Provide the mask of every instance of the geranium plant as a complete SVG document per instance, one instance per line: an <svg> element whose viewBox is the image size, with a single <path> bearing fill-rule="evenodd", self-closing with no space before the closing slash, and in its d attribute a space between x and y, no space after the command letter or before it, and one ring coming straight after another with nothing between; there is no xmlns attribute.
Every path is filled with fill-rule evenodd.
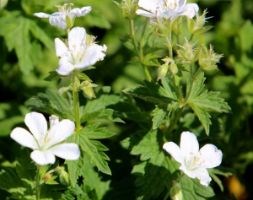
<svg viewBox="0 0 253 200"><path fill-rule="evenodd" d="M222 55L215 52L216 46L210 42L207 10L195 3L184 0L148 0L90 1L67 3L54 0L62 5L57 5L58 11L52 9L55 5L33 7L31 2L22 1L22 9L29 13L22 22L24 27L29 26L25 32L31 45L23 50L29 52L28 56L21 52L21 45L9 42L6 46L10 49L14 48L20 61L20 69L28 78L35 69L33 78L27 80L27 89L31 92L26 98L18 121L9 126L8 138L21 155L17 153L9 161L2 164L4 168L0 173L0 181L7 179L7 183L0 183L0 187L7 199L24 199L105 200L109 199L178 200L218 199L224 190L223 177L231 176L229 168L225 170L227 149L223 144L229 140L226 129L231 109L225 98L229 96L213 89L212 81L219 72L219 65ZM19 13L3 13L7 22ZM43 78L36 76L48 65ZM39 81L39 77L42 83L33 89L33 83ZM104 15L113 21L113 15L117 16L113 22L104 20ZM115 21L120 21L118 30L114 27ZM113 32L113 37L103 32Z"/></svg>

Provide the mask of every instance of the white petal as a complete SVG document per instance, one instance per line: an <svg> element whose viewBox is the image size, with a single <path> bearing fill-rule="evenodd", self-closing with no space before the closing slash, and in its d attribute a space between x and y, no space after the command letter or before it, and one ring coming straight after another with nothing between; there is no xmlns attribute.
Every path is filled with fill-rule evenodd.
<svg viewBox="0 0 253 200"><path fill-rule="evenodd" d="M49 120L50 128L59 123L59 117L55 115L51 115L49 118Z"/></svg>
<svg viewBox="0 0 253 200"><path fill-rule="evenodd" d="M42 151L36 150L32 152L31 155L30 154L32 160L34 160L37 164L42 165L53 164L55 161L55 156L49 151Z"/></svg>
<svg viewBox="0 0 253 200"><path fill-rule="evenodd" d="M50 15L46 13L40 12L36 13L34 13L34 16L41 18L49 18Z"/></svg>
<svg viewBox="0 0 253 200"><path fill-rule="evenodd" d="M80 27L76 27L72 29L71 30L68 35L68 42L69 50L73 53L71 54L76 54L78 52L82 51L85 44L86 38L86 32L84 28Z"/></svg>
<svg viewBox="0 0 253 200"><path fill-rule="evenodd" d="M181 15L184 15L188 17L188 18L192 18L196 15L197 15L199 8L197 4L193 3L189 3L185 5L184 8L183 13L182 11Z"/></svg>
<svg viewBox="0 0 253 200"><path fill-rule="evenodd" d="M210 144L206 144L200 149L200 153L202 160L203 158L204 164L203 162L203 167L208 168L212 168L216 167L220 165L222 161L222 154L221 150L217 149L218 148L214 145Z"/></svg>
<svg viewBox="0 0 253 200"><path fill-rule="evenodd" d="M52 146L59 143L63 141L67 138L74 132L75 128L75 123L70 120L64 119L54 126L49 129L47 137L48 141L47 146Z"/></svg>
<svg viewBox="0 0 253 200"><path fill-rule="evenodd" d="M178 0L178 4L180 8L181 7L185 5L186 4L186 0Z"/></svg>
<svg viewBox="0 0 253 200"><path fill-rule="evenodd" d="M60 144L55 146L51 148L50 149L51 152L58 157L59 157L66 160L77 160L80 156L80 151L78 145L73 143L67 143L63 144Z"/></svg>
<svg viewBox="0 0 253 200"><path fill-rule="evenodd" d="M72 17L78 17L83 16L87 14L91 11L92 8L90 6L86 6L88 7L76 8L72 9L70 12L70 17L74 18Z"/></svg>
<svg viewBox="0 0 253 200"><path fill-rule="evenodd" d="M82 60L81 63L76 65L76 68L82 69L82 68L93 65L98 61L99 61L103 60L105 56L105 52L107 48L105 45L101 46L96 44L93 44L88 47L87 47L85 55Z"/></svg>
<svg viewBox="0 0 253 200"><path fill-rule="evenodd" d="M163 149L167 151L177 162L182 163L183 161L183 157L180 149L178 145L173 142L167 142L163 145Z"/></svg>
<svg viewBox="0 0 253 200"><path fill-rule="evenodd" d="M197 174L196 175L196 171L190 170L185 166L185 163L182 163L179 169L185 173L185 174L191 178L196 178Z"/></svg>
<svg viewBox="0 0 253 200"><path fill-rule="evenodd" d="M58 38L55 39L55 44L56 54L59 58L60 57L68 56L70 53L67 47L64 42L63 42Z"/></svg>
<svg viewBox="0 0 253 200"><path fill-rule="evenodd" d="M26 113L25 119L25 121L24 119L26 125L29 129L30 131L34 136L38 143L40 143L40 142L45 135L46 135L47 131L47 122L45 118L41 113L36 112L32 112L27 114Z"/></svg>
<svg viewBox="0 0 253 200"><path fill-rule="evenodd" d="M196 170L196 178L197 178L199 179L201 184L205 186L208 186L209 185L211 181L211 177L209 175L207 170L203 168L201 170L200 168L197 172Z"/></svg>
<svg viewBox="0 0 253 200"><path fill-rule="evenodd" d="M192 132L184 131L186 132L182 132L180 142L180 148L182 152L182 153L184 156L188 156L190 154L194 154L198 152L199 150L199 144L195 135L196 134L190 133Z"/></svg>
<svg viewBox="0 0 253 200"><path fill-rule="evenodd" d="M26 130L22 128L16 127L18 128L16 128L11 132L10 137L14 140L21 145L29 148L34 149L38 148L38 146L34 138L31 133Z"/></svg>
<svg viewBox="0 0 253 200"><path fill-rule="evenodd" d="M68 75L75 69L72 63L70 63L68 58L64 57L61 60L60 58L59 65L59 66L57 70L56 70L58 74L65 76Z"/></svg>
<svg viewBox="0 0 253 200"><path fill-rule="evenodd" d="M138 5L139 7L144 9L148 11L150 11L154 13L155 13L156 10L161 3L161 0L139 0Z"/></svg>
<svg viewBox="0 0 253 200"><path fill-rule="evenodd" d="M137 15L139 15L151 18L157 17L155 16L157 15L151 12L146 11L141 9L138 9L136 12Z"/></svg>
<svg viewBox="0 0 253 200"><path fill-rule="evenodd" d="M54 26L58 27L62 29L66 29L67 25L66 24L66 17L64 13L60 12L56 12L54 13L51 15L50 15L49 19L49 23Z"/></svg>

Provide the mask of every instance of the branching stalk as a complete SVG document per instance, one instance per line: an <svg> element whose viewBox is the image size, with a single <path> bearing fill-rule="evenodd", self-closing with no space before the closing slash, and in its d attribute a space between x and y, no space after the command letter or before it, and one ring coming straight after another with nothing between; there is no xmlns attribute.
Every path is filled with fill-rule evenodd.
<svg viewBox="0 0 253 200"><path fill-rule="evenodd" d="M146 79L146 80L150 82L152 79L152 77L148 68L144 63L143 65L143 50L141 45L138 45L138 43L136 39L135 30L134 20L133 19L129 19L130 34L134 48L137 54L141 64L143 66ZM146 24L145 27L143 28L146 28ZM143 32L144 34L144 29Z"/></svg>
<svg viewBox="0 0 253 200"><path fill-rule="evenodd" d="M79 106L80 106L78 90L78 79L75 72L73 72L72 75L72 91L73 107L73 113L76 126L76 129L77 131L80 130L81 126L80 119L80 111Z"/></svg>

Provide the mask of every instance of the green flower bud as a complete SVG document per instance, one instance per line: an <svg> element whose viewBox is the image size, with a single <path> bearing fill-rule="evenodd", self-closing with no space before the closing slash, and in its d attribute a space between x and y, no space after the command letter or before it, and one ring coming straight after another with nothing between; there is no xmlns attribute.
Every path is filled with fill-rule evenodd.
<svg viewBox="0 0 253 200"><path fill-rule="evenodd" d="M64 167L62 167L58 166L56 169L57 174L58 172L60 183L61 183L65 185L69 185L69 176L67 172L66 172Z"/></svg>
<svg viewBox="0 0 253 200"><path fill-rule="evenodd" d="M85 97L87 97L89 99L95 98L96 97L94 92L93 88L97 86L98 85L94 84L90 81L86 80L87 81L83 81L80 86L80 88L82 91Z"/></svg>
<svg viewBox="0 0 253 200"><path fill-rule="evenodd" d="M194 23L193 32L194 32L203 28L206 22L206 16L207 12L208 11L204 10L203 14L199 16L197 16L195 21Z"/></svg>
<svg viewBox="0 0 253 200"><path fill-rule="evenodd" d="M164 61L164 64L159 67L158 72L158 77L157 79L159 80L165 77L167 74L169 72L174 75L177 74L178 70L177 66L173 59L169 58L170 57L166 57L163 59L161 60Z"/></svg>
<svg viewBox="0 0 253 200"><path fill-rule="evenodd" d="M181 47L177 50L178 58L183 62L181 63L185 63L189 64L195 62L196 59L195 50L193 46L190 42L186 40L186 41L183 46L179 46Z"/></svg>
<svg viewBox="0 0 253 200"><path fill-rule="evenodd" d="M121 5L122 10L123 12L123 16L130 19L134 18L136 14L136 11L138 7L137 0L122 0Z"/></svg>
<svg viewBox="0 0 253 200"><path fill-rule="evenodd" d="M170 191L170 196L172 200L183 200L183 196L180 184L175 182L172 187Z"/></svg>
<svg viewBox="0 0 253 200"><path fill-rule="evenodd" d="M158 78L157 79L159 80L165 77L168 71L169 67L169 66L165 64L161 65L158 69Z"/></svg>
<svg viewBox="0 0 253 200"><path fill-rule="evenodd" d="M211 45L209 49L205 47L201 47L199 50L198 55L198 61L200 66L203 70L208 71L216 70L217 68L217 64L222 56L223 55L216 54L213 50L213 49Z"/></svg>

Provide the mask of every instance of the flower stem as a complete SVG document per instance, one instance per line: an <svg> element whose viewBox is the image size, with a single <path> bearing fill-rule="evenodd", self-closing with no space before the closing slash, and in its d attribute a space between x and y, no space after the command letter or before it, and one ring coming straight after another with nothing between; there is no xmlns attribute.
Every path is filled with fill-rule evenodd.
<svg viewBox="0 0 253 200"><path fill-rule="evenodd" d="M72 77L72 90L73 106L73 114L76 126L76 129L77 131L80 130L81 126L80 119L80 108L79 110L80 105L79 100L78 87L79 81L77 77L75 72L73 72Z"/></svg>
<svg viewBox="0 0 253 200"><path fill-rule="evenodd" d="M169 31L169 35L167 39L169 52L169 56L172 60L173 58L173 51L172 36L172 29L173 21L170 21L170 25L169 26L170 30Z"/></svg>
<svg viewBox="0 0 253 200"><path fill-rule="evenodd" d="M138 45L138 43L136 39L135 30L134 20L133 19L129 19L130 34L134 48L143 67L146 79L146 80L150 82L152 79L150 72L148 68L144 63L143 65L143 52L142 45ZM146 23L145 26L143 30L143 31L142 35L144 32L146 27Z"/></svg>
<svg viewBox="0 0 253 200"><path fill-rule="evenodd" d="M35 187L36 195L36 200L40 200L40 188L41 190L40 185L40 177L41 179L40 174L40 166L37 166L36 177L36 181L35 179L36 183L36 186L35 184L36 189Z"/></svg>

